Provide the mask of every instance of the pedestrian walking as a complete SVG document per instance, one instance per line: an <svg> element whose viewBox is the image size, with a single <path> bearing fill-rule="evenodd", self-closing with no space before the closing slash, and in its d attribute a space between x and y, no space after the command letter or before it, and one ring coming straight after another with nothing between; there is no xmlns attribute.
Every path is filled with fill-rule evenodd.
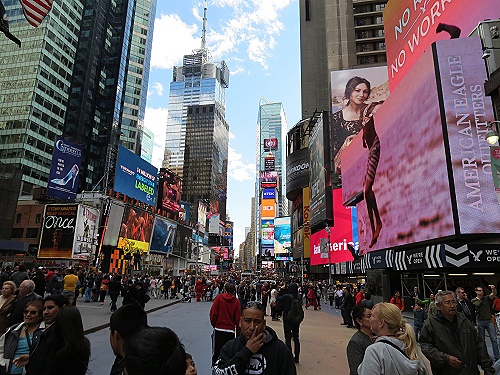
<svg viewBox="0 0 500 375"><path fill-rule="evenodd" d="M341 309L341 313L343 318L343 323L340 324L345 325L348 327L346 328L353 328L353 324L352 320L351 311L355 304L355 300L353 295L351 294L351 290L350 286L346 286L344 291L344 295L342 301Z"/></svg>
<svg viewBox="0 0 500 375"><path fill-rule="evenodd" d="M395 305L399 308L402 313L405 309L404 299L401 296L400 292L397 289L390 301L390 303Z"/></svg>
<svg viewBox="0 0 500 375"><path fill-rule="evenodd" d="M500 354L496 332L492 319L493 313L491 304L497 293L496 287L493 285L489 285L491 292L489 295L485 295L484 288L479 286L475 288L476 297L471 300L471 302L474 306L476 311L477 327L478 332L481 338L485 341L485 331L489 332L488 333L494 355L496 361L500 359Z"/></svg>
<svg viewBox="0 0 500 375"><path fill-rule="evenodd" d="M300 325L304 317L304 314L302 308L302 303L299 298L298 293L298 285L295 283L291 283L288 288L288 293L277 297L278 302L283 303L283 326L285 341L286 345L294 355L294 362L299 364L300 352L300 344L299 335ZM293 337L293 350L291 343Z"/></svg>
<svg viewBox="0 0 500 375"><path fill-rule="evenodd" d="M109 295L111 300L111 304L110 311L113 312L117 310L117 300L122 290L121 275L117 275L113 277L112 281L109 282L108 289Z"/></svg>

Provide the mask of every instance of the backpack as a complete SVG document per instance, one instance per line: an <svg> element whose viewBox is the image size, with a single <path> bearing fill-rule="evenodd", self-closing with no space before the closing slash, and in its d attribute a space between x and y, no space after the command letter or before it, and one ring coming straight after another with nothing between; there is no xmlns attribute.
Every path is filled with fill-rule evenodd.
<svg viewBox="0 0 500 375"><path fill-rule="evenodd" d="M296 298L293 298L292 300L290 309L287 314L287 320L291 322L293 324L299 324L303 321L304 317L304 313L301 302Z"/></svg>

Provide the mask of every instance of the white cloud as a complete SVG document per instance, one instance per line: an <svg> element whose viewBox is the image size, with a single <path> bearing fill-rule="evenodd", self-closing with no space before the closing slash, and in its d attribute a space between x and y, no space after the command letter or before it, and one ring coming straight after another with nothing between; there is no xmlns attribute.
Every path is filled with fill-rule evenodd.
<svg viewBox="0 0 500 375"><path fill-rule="evenodd" d="M184 55L201 46L201 38L198 34L198 24L189 25L183 22L177 14L163 15L155 20L153 43L152 50L151 65L153 68L168 69L181 62Z"/></svg>
<svg viewBox="0 0 500 375"><path fill-rule="evenodd" d="M256 175L256 165L253 163L247 163L245 164L242 160L242 155L237 153L236 150L229 146L228 153L228 157L229 161L228 168L228 176L240 182L247 181L255 181Z"/></svg>
<svg viewBox="0 0 500 375"><path fill-rule="evenodd" d="M152 131L154 135L153 157L152 163L155 167L160 168L162 163L164 150L165 146L166 130L166 122L168 111L166 108L157 108L147 107L146 109L145 118L144 122L146 127Z"/></svg>
<svg viewBox="0 0 500 375"><path fill-rule="evenodd" d="M229 133L229 139L234 139L235 137L234 132L233 134L230 130Z"/></svg>
<svg viewBox="0 0 500 375"><path fill-rule="evenodd" d="M235 75L240 74L245 72L245 69L241 67L239 67L229 73L234 76Z"/></svg>
<svg viewBox="0 0 500 375"><path fill-rule="evenodd" d="M238 61L250 60L259 64L266 70L268 66L267 61L277 44L276 38L285 27L280 20L280 12L297 0L214 0L209 4L219 8L229 15L218 23L210 17L212 9L208 9L207 47L208 47L215 61L222 59ZM197 6L192 9L193 18L198 22L189 26L176 14L162 15L155 22L152 57L151 66L162 69L168 69L182 61L182 56L201 46L201 29L203 13L203 3L199 1ZM241 72L239 67L236 72Z"/></svg>
<svg viewBox="0 0 500 375"><path fill-rule="evenodd" d="M158 82L156 82L155 84L154 82L153 88L155 89L156 93L158 96L162 96L163 94L164 88L162 83Z"/></svg>

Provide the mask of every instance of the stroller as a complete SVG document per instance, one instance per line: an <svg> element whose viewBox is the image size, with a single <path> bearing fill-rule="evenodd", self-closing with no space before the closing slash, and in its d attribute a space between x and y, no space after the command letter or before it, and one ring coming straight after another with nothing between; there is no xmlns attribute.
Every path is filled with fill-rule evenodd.
<svg viewBox="0 0 500 375"><path fill-rule="evenodd" d="M192 296L190 291L185 289L182 289L181 292L181 302L187 302L191 303L191 300Z"/></svg>

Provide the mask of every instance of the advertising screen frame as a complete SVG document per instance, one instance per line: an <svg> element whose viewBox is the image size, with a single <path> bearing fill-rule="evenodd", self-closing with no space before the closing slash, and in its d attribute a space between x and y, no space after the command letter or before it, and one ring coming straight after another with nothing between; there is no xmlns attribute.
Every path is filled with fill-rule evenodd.
<svg viewBox="0 0 500 375"><path fill-rule="evenodd" d="M149 252L156 252L165 254L173 252L173 247L175 240L177 229L177 223L158 216L155 216L154 226L149 246Z"/></svg>
<svg viewBox="0 0 500 375"><path fill-rule="evenodd" d="M59 198L70 201L74 201L76 197L78 186L79 174L82 156L82 148L78 145L68 141L61 137L57 137L54 144L53 150L52 159L47 188L47 195L52 197Z"/></svg>
<svg viewBox="0 0 500 375"><path fill-rule="evenodd" d="M78 204L51 204L45 206L38 254L38 258L49 258L72 259L73 255L73 249L76 223L78 212Z"/></svg>
<svg viewBox="0 0 500 375"><path fill-rule="evenodd" d="M298 150L288 156L286 160L286 185L287 193L296 190L301 189L309 185L310 174L309 151L308 147Z"/></svg>
<svg viewBox="0 0 500 375"><path fill-rule="evenodd" d="M84 205L79 205L78 210L78 214L76 223L72 259L79 259L88 260L96 251L96 247L98 244L97 238L99 225L100 211L96 208Z"/></svg>
<svg viewBox="0 0 500 375"><path fill-rule="evenodd" d="M179 213L182 189L182 179L177 175L168 169L164 168L160 168L158 176L158 193L157 208L166 210L175 214Z"/></svg>
<svg viewBox="0 0 500 375"><path fill-rule="evenodd" d="M278 139L274 137L272 138L265 138L263 142L263 150L266 152L276 150L278 149Z"/></svg>
<svg viewBox="0 0 500 375"><path fill-rule="evenodd" d="M114 190L144 203L155 206L156 204L157 181L158 175L158 169L135 154L120 144L119 148L115 174Z"/></svg>
<svg viewBox="0 0 500 375"><path fill-rule="evenodd" d="M154 225L154 215L146 211L127 205L125 209L122 221L122 224L118 240L117 248L124 250L125 253L130 252L135 252L138 250L143 254L148 252Z"/></svg>
<svg viewBox="0 0 500 375"><path fill-rule="evenodd" d="M278 185L278 180L279 176L277 171L261 171L260 176L261 184L261 188L276 188Z"/></svg>

